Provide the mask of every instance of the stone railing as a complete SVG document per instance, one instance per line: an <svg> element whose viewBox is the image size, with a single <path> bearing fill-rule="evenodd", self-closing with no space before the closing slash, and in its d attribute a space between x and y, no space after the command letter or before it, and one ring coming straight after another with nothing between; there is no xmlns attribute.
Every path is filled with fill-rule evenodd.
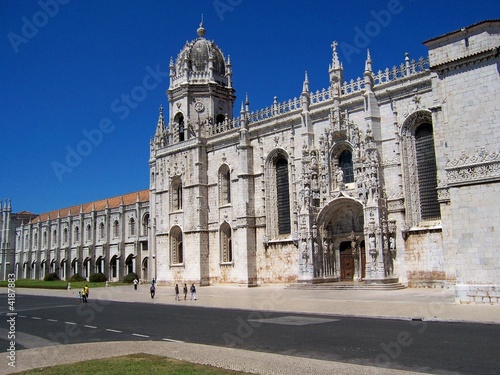
<svg viewBox="0 0 500 375"><path fill-rule="evenodd" d="M300 99L298 98L291 99L287 101L280 103L277 102L277 98L275 96L273 105L271 106L255 112L251 112L249 115L249 122L251 123L256 122L277 116L286 113L290 112L297 109L300 109L301 107Z"/></svg>
<svg viewBox="0 0 500 375"><path fill-rule="evenodd" d="M341 88L341 94L342 96L357 92L364 90L364 80L363 80L359 77L358 76L357 80L352 79L348 82L344 82L344 83Z"/></svg>
<svg viewBox="0 0 500 375"><path fill-rule="evenodd" d="M226 119L222 122L208 126L207 131L208 129L208 136L212 136L218 134L231 130L237 127L238 125L239 118L235 118L237 119Z"/></svg>
<svg viewBox="0 0 500 375"><path fill-rule="evenodd" d="M422 57L418 60L410 60L407 53L404 63L399 66L395 66L391 69L388 68L383 71L379 70L373 77L375 87L385 83L402 79L427 71L429 67L429 60ZM248 118L249 123L253 123L268 119L302 108L301 102L300 98L296 98L280 103L277 102L276 96L272 105L263 109L250 113ZM341 96L345 96L358 92L362 92L365 88L364 78L359 77L355 80L345 81L341 87ZM316 91L310 95L310 105L326 102L332 99L332 91L330 88ZM212 134L217 134L233 128L238 125L230 127L216 125Z"/></svg>
<svg viewBox="0 0 500 375"><path fill-rule="evenodd" d="M327 89L329 90L323 88L321 91L317 91L311 95L310 96L310 103L311 105L319 103L324 102L331 99L332 97L332 93L330 89Z"/></svg>
<svg viewBox="0 0 500 375"><path fill-rule="evenodd" d="M428 70L429 66L429 60L422 57L417 61L412 59L411 62L407 56L405 63L401 63L399 67L395 66L391 69L387 68L383 71L379 71L374 77L374 86L381 84L405 78Z"/></svg>
<svg viewBox="0 0 500 375"><path fill-rule="evenodd" d="M206 71L199 72L189 71L186 77L186 72L182 72L172 78L172 86L176 86L184 82L195 83L199 83L208 82L210 79L210 72L204 72ZM214 73L212 80L218 83L223 85L227 85L227 78L219 76L218 74Z"/></svg>

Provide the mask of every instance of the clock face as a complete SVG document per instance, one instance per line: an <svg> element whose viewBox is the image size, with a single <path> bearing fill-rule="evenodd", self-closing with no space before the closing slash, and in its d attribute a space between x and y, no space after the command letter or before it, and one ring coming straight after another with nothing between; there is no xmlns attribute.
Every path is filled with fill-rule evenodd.
<svg viewBox="0 0 500 375"><path fill-rule="evenodd" d="M195 110L198 112L202 112L204 110L204 106L203 103L199 102L196 102L195 105Z"/></svg>

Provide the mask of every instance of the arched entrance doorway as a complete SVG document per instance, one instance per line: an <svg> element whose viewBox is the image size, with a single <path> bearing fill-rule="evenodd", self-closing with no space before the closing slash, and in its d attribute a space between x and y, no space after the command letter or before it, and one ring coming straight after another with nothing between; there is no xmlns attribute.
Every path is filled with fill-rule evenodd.
<svg viewBox="0 0 500 375"><path fill-rule="evenodd" d="M319 277L331 279L333 281L361 281L365 276L365 266L366 262L364 234L364 216L363 207L361 203L352 198L341 195L325 206L320 213L317 220L318 225L318 234L321 238L321 247L319 256L323 259L323 262L315 262L315 268L319 266L322 270L315 270L316 279Z"/></svg>

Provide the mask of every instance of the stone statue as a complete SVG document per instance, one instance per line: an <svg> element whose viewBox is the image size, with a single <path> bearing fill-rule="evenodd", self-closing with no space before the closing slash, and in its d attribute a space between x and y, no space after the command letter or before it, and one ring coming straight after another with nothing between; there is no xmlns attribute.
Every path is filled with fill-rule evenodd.
<svg viewBox="0 0 500 375"><path fill-rule="evenodd" d="M337 176L336 179L338 184L344 183L343 182L344 174L342 169L340 167L337 172Z"/></svg>

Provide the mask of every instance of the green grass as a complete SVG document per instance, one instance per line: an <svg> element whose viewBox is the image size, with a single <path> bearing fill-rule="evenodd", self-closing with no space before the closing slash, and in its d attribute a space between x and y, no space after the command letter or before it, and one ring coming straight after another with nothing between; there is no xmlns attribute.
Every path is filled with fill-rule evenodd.
<svg viewBox="0 0 500 375"><path fill-rule="evenodd" d="M18 279L15 283L15 288L30 288L53 289L67 289L68 282L59 280L53 281L48 281L28 279ZM71 289L82 289L86 285L91 288L105 287L105 282L92 282L82 281L80 282L71 282ZM108 285L113 286L132 285L116 282L109 282ZM8 287L8 281L0 281L0 287Z"/></svg>
<svg viewBox="0 0 500 375"><path fill-rule="evenodd" d="M92 360L70 364L26 371L18 374L27 375L41 374L46 375L97 375L101 374L112 375L135 375L139 374L160 375L166 374L185 375L250 375L246 373L229 370L203 365L194 364L165 357L152 355L142 353L130 355L97 360Z"/></svg>

